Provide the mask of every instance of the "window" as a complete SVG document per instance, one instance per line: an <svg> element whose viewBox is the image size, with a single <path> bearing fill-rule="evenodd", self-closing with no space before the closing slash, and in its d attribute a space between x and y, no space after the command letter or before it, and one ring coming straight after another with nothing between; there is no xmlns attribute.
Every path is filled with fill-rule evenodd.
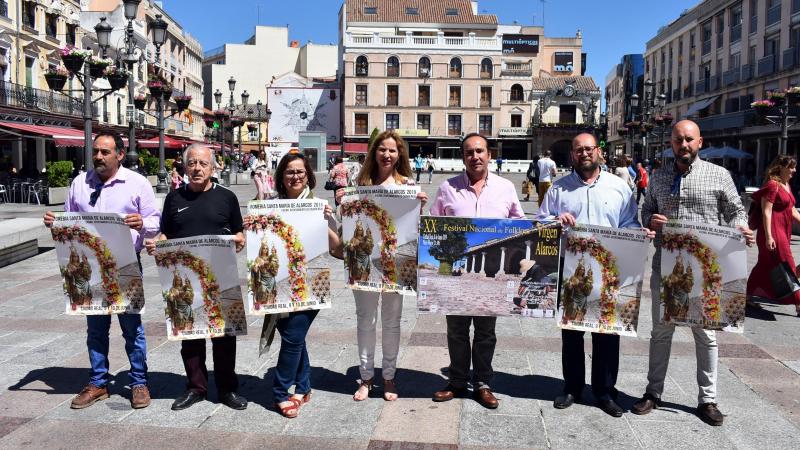
<svg viewBox="0 0 800 450"><path fill-rule="evenodd" d="M430 114L417 114L417 129L427 130L429 133L431 128L431 118Z"/></svg>
<svg viewBox="0 0 800 450"><path fill-rule="evenodd" d="M701 25L702 53L703 55L707 54L711 51L711 47L712 25L711 20L708 20Z"/></svg>
<svg viewBox="0 0 800 450"><path fill-rule="evenodd" d="M387 61L387 77L400 77L400 66L399 59L394 56L390 56Z"/></svg>
<svg viewBox="0 0 800 450"><path fill-rule="evenodd" d="M362 55L356 59L355 72L355 76L368 76L368 61L366 56Z"/></svg>
<svg viewBox="0 0 800 450"><path fill-rule="evenodd" d="M460 58L453 58L450 61L449 68L450 78L462 78L462 64Z"/></svg>
<svg viewBox="0 0 800 450"><path fill-rule="evenodd" d="M448 106L453 107L461 107L461 86L449 86L449 101Z"/></svg>
<svg viewBox="0 0 800 450"><path fill-rule="evenodd" d="M749 34L753 34L757 32L758 14L758 10L757 6L758 4L758 0L750 0L749 11L750 17Z"/></svg>
<svg viewBox="0 0 800 450"><path fill-rule="evenodd" d="M46 14L46 31L45 29L47 37L56 38L57 36L57 14Z"/></svg>
<svg viewBox="0 0 800 450"><path fill-rule="evenodd" d="M258 133L259 131L257 127L256 129L255 129L251 131L248 130L248 140L251 141L258 141Z"/></svg>
<svg viewBox="0 0 800 450"><path fill-rule="evenodd" d="M22 2L23 14L23 24L28 27L35 30L36 28L36 4L31 2L24 1Z"/></svg>
<svg viewBox="0 0 800 450"><path fill-rule="evenodd" d="M364 84L360 84L355 86L355 106L366 106L368 98L367 93L368 86Z"/></svg>
<svg viewBox="0 0 800 450"><path fill-rule="evenodd" d="M419 15L419 11L418 8L414 7L408 7L405 9L405 13L408 15Z"/></svg>
<svg viewBox="0 0 800 450"><path fill-rule="evenodd" d="M723 45L724 30L725 28L724 14L720 14L716 16L716 26L717 40L716 47L720 49Z"/></svg>
<svg viewBox="0 0 800 450"><path fill-rule="evenodd" d="M738 4L730 9L730 41L731 43L740 41L741 37L741 25L743 20L742 9L742 5Z"/></svg>
<svg viewBox="0 0 800 450"><path fill-rule="evenodd" d="M76 40L76 25L67 24L66 29L66 43L69 45L73 45L74 47Z"/></svg>
<svg viewBox="0 0 800 450"><path fill-rule="evenodd" d="M420 85L418 95L418 106L430 106L430 86L426 85Z"/></svg>
<svg viewBox="0 0 800 450"><path fill-rule="evenodd" d="M367 15L373 15L377 14L377 7L371 7L365 6L364 9L364 14Z"/></svg>
<svg viewBox="0 0 800 450"><path fill-rule="evenodd" d="M418 68L418 76L424 78L431 76L431 65L429 57L423 57L419 59Z"/></svg>
<svg viewBox="0 0 800 450"><path fill-rule="evenodd" d="M512 114L511 117L511 127L522 127L522 115L520 114Z"/></svg>
<svg viewBox="0 0 800 450"><path fill-rule="evenodd" d="M386 96L386 106L398 106L399 96L399 85L387 85Z"/></svg>
<svg viewBox="0 0 800 450"><path fill-rule="evenodd" d="M480 107L487 108L492 106L492 86L480 86Z"/></svg>
<svg viewBox="0 0 800 450"><path fill-rule="evenodd" d="M479 125L478 130L479 134L486 136L490 136L492 133L492 115L479 115Z"/></svg>
<svg viewBox="0 0 800 450"><path fill-rule="evenodd" d="M35 57L31 57L25 56L25 70L26 86L31 88L35 87L34 84L34 77L33 75L36 58Z"/></svg>
<svg viewBox="0 0 800 450"><path fill-rule="evenodd" d="M2 0L1 2L0 0L0 16L7 17L8 19L8 3L6 0Z"/></svg>
<svg viewBox="0 0 800 450"><path fill-rule="evenodd" d="M510 97L510 102L524 102L524 94L522 86L518 84L514 84L511 88Z"/></svg>
<svg viewBox="0 0 800 450"><path fill-rule="evenodd" d="M577 120L576 105L559 105L559 123L566 124L575 124Z"/></svg>
<svg viewBox="0 0 800 450"><path fill-rule="evenodd" d="M461 135L461 115L448 115L448 136Z"/></svg>
<svg viewBox="0 0 800 450"><path fill-rule="evenodd" d="M368 114L363 113L359 114L355 114L354 117L355 117L354 124L355 125L354 134L359 135L366 135L369 133L368 128Z"/></svg>
<svg viewBox="0 0 800 450"><path fill-rule="evenodd" d="M387 113L385 116L385 129L389 130L400 129L400 121L398 113Z"/></svg>
<svg viewBox="0 0 800 450"><path fill-rule="evenodd" d="M491 79L493 76L493 67L492 60L488 58L484 58L481 62L480 69L480 78L487 79Z"/></svg>
<svg viewBox="0 0 800 450"><path fill-rule="evenodd" d="M446 8L446 16L457 16L458 14L458 9L456 8Z"/></svg>

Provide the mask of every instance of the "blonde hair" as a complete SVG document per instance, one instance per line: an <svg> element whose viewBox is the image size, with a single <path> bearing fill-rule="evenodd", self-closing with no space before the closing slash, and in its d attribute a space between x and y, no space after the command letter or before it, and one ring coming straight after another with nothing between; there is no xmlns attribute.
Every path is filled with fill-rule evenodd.
<svg viewBox="0 0 800 450"><path fill-rule="evenodd" d="M384 140L392 138L395 142L398 150L398 160L394 168L393 178L398 182L403 182L412 175L407 144L395 130L387 130L377 135L369 149L367 155L356 180L358 186L369 186L373 185L378 176L377 151L382 144Z"/></svg>

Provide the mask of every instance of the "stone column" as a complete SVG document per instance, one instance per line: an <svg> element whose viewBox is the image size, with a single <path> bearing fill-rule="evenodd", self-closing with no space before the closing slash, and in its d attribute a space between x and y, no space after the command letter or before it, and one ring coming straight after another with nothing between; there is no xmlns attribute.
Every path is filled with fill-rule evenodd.
<svg viewBox="0 0 800 450"><path fill-rule="evenodd" d="M501 275L505 274L505 255L506 247L501 247L501 252L499 268L497 275Z"/></svg>
<svg viewBox="0 0 800 450"><path fill-rule="evenodd" d="M23 159L23 143L21 137L16 140L12 141L12 164L16 167L18 171L22 169L24 160Z"/></svg>
<svg viewBox="0 0 800 450"><path fill-rule="evenodd" d="M482 275L485 275L485 264L486 252L481 252L482 257L481 260L481 269L478 273Z"/></svg>
<svg viewBox="0 0 800 450"><path fill-rule="evenodd" d="M526 250L525 259L529 260L530 259L531 251L531 247L532 241L528 240L524 241L524 242L526 246Z"/></svg>
<svg viewBox="0 0 800 450"><path fill-rule="evenodd" d="M36 138L35 143L36 141L36 169L39 174L46 166L45 140L44 138Z"/></svg>

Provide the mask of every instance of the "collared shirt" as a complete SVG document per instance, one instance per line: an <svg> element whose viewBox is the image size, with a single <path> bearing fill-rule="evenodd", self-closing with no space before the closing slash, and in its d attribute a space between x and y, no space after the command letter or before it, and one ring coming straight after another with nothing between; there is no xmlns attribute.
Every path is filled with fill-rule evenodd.
<svg viewBox="0 0 800 450"><path fill-rule="evenodd" d="M158 234L159 230L160 213L157 208L155 197L151 184L146 178L124 167L120 167L115 176L104 183L100 180L94 170L79 174L71 184L64 208L66 212L95 212L129 214L141 214L143 223L141 232L131 229L131 235L136 251L141 251L144 239L154 237ZM90 205L90 198L98 186L102 186L94 206Z"/></svg>
<svg viewBox="0 0 800 450"><path fill-rule="evenodd" d="M465 170L459 175L444 181L440 186L430 210L430 214L436 216L476 217L491 218L524 218L524 213L517 197L515 186L509 181L496 175L489 173L479 196L472 187Z"/></svg>
<svg viewBox="0 0 800 450"><path fill-rule="evenodd" d="M739 195L728 171L724 167L698 159L689 168L686 173L681 174L674 165L657 170L652 176L646 197L642 207L642 222L648 227L653 214L661 214L668 218L726 226L747 226L747 217ZM660 270L660 255L661 233L658 231L655 242L657 252L653 260L654 270Z"/></svg>
<svg viewBox="0 0 800 450"><path fill-rule="evenodd" d="M572 173L557 180L548 191L536 216L538 220L554 219L562 213L570 213L578 223L619 228L640 228L641 226L637 218L637 204L630 188L624 180L610 173L601 171L596 179L591 183L586 183L576 172Z"/></svg>
<svg viewBox="0 0 800 450"><path fill-rule="evenodd" d="M554 161L548 157L544 157L539 159L538 163L539 175L539 183L552 182L552 171L556 169L556 165Z"/></svg>

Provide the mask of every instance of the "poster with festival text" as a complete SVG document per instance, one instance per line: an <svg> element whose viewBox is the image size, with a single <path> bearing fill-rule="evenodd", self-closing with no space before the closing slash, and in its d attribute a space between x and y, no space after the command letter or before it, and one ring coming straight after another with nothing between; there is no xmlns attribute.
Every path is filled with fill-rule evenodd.
<svg viewBox="0 0 800 450"><path fill-rule="evenodd" d="M566 232L564 247L565 254L557 321L559 327L565 329L632 336L636 336L643 279L649 241L644 231L635 229L624 229L578 224Z"/></svg>
<svg viewBox="0 0 800 450"><path fill-rule="evenodd" d="M303 200L285 200L251 201L248 205L248 215L243 219L246 234L248 278L247 308L248 314L261 315L315 309L331 308L330 269L326 256L328 252L328 223L324 216L326 202L322 200L307 199Z"/></svg>
<svg viewBox="0 0 800 450"><path fill-rule="evenodd" d="M397 292L413 294L416 286L417 230L420 211L420 201L416 198L420 190L420 186L385 186L348 188L340 206L342 221L342 236L344 247L346 285L354 290Z"/></svg>
<svg viewBox="0 0 800 450"><path fill-rule="evenodd" d="M745 292L747 277L747 256L744 238L737 229L701 223L682 221L671 221L664 225L661 243L661 273L660 318L666 323L715 330L743 333L745 313Z"/></svg>
<svg viewBox="0 0 800 450"><path fill-rule="evenodd" d="M553 318L558 290L559 240L562 226L555 222L542 223L530 220L421 216L420 221L417 310L419 314L440 314L474 316L503 316L516 315L533 318Z"/></svg>
<svg viewBox="0 0 800 450"><path fill-rule="evenodd" d="M242 335L248 333L242 293L239 280L233 236L203 235L187 238L157 241L155 255L165 307L167 334L169 340L185 340Z"/></svg>
<svg viewBox="0 0 800 450"><path fill-rule="evenodd" d="M103 315L123 313L142 313L145 302L141 274L132 239L131 230L124 222L124 215L111 213L55 213L55 219L51 229L63 282L62 286L66 299L66 315Z"/></svg>

